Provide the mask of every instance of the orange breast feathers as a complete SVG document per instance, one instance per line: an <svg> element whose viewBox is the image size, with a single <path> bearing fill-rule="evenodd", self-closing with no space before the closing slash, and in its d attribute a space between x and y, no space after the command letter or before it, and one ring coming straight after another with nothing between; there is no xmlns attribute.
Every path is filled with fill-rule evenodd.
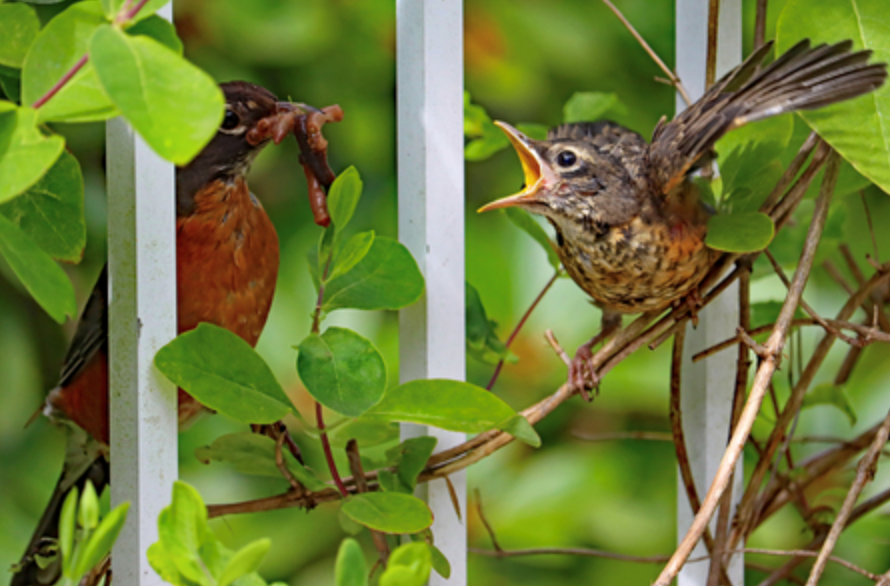
<svg viewBox="0 0 890 586"><path fill-rule="evenodd" d="M279 266L279 246L276 231L258 200L250 193L245 182L239 178L233 188L217 180L195 195L195 213L177 220L177 262L178 328L181 333L192 329L202 322L212 323L230 330L252 345L256 344L267 318L274 292Z"/></svg>

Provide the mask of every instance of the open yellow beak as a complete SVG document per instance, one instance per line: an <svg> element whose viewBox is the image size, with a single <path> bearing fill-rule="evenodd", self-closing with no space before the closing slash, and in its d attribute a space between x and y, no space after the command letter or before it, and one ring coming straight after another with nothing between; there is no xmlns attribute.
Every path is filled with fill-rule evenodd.
<svg viewBox="0 0 890 586"><path fill-rule="evenodd" d="M495 121L496 125L504 131L517 153L523 169L525 181L525 188L519 193L497 200L479 208L478 212L482 212L514 206L519 206L537 201L538 195L548 179L555 179L554 174L533 147L531 139L509 124L499 121Z"/></svg>

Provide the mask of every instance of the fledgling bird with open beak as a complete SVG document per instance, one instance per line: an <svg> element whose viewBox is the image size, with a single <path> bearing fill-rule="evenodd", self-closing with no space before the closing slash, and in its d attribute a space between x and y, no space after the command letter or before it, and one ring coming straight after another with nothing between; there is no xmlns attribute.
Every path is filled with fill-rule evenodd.
<svg viewBox="0 0 890 586"><path fill-rule="evenodd" d="M881 86L887 77L886 64L868 64L871 51L851 52L851 41L811 48L808 39L794 46L768 66L761 65L773 44L765 44L673 120L656 125L651 144L638 134L611 121L565 124L550 130L546 140L533 140L508 124L497 122L518 153L526 181L522 192L487 204L480 211L516 206L546 217L555 229L558 256L570 276L603 311L601 332L579 348L569 369L569 383L582 393L599 382L590 361L593 347L620 328L622 313L659 312L694 292L718 254L704 245L710 213L700 200L698 189L688 177L703 157L711 155L715 142L729 131L754 121L797 110L814 109L866 94Z"/></svg>

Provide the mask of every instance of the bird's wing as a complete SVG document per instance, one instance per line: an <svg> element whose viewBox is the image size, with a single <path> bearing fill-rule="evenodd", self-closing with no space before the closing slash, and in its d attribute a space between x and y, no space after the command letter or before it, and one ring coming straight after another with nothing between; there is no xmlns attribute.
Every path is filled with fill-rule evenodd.
<svg viewBox="0 0 890 586"><path fill-rule="evenodd" d="M100 350L107 351L108 326L108 302L107 265L101 273L80 318L77 328L62 366L59 387L65 387L76 377L95 355Z"/></svg>
<svg viewBox="0 0 890 586"><path fill-rule="evenodd" d="M761 64L772 47L772 43L765 44L719 81L696 102L669 123L660 122L655 130L649 153L649 165L652 182L661 193L666 194L680 183L699 158L710 151L717 140L729 131L745 124L791 111L818 108L868 93L882 85L887 76L886 63L867 64L871 51L850 52L853 43L846 41L831 45L823 44L811 49L809 41L804 39L767 66Z"/></svg>

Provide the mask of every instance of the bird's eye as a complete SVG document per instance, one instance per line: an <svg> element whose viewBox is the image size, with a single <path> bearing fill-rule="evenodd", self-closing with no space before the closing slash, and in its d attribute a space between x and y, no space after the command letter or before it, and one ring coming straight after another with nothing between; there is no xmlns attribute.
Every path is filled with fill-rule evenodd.
<svg viewBox="0 0 890 586"><path fill-rule="evenodd" d="M566 150L558 153L556 160L557 164L562 167L571 167L576 163L577 159L576 155L571 151Z"/></svg>
<svg viewBox="0 0 890 586"><path fill-rule="evenodd" d="M240 120L239 116L235 112L231 110L227 110L224 115L224 119L221 126L222 129L229 130L236 128L240 124Z"/></svg>

